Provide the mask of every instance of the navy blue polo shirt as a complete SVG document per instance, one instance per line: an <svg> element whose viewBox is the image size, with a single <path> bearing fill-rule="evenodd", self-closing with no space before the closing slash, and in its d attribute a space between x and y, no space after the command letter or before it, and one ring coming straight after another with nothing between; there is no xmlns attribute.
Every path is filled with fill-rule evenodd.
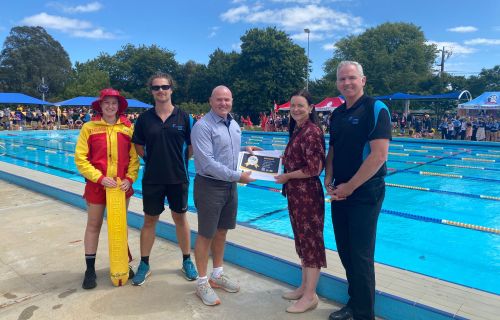
<svg viewBox="0 0 500 320"><path fill-rule="evenodd" d="M383 102L376 100L363 94L353 106L347 109L345 103L333 111L330 121L330 147L333 147L333 177L335 180L335 185L349 181L356 173L370 152L370 148L369 141L377 139L391 139L391 122L389 110ZM385 163L371 179L385 176L387 172L386 164Z"/></svg>
<svg viewBox="0 0 500 320"><path fill-rule="evenodd" d="M188 162L187 155L187 148L191 143L190 137L193 120L187 113L175 107L170 116L163 122L161 118L157 115L154 107L139 115L135 125L132 140L133 143L145 146L145 155L144 157L145 165L142 183L147 184L172 184L187 183L189 180L187 166Z"/></svg>

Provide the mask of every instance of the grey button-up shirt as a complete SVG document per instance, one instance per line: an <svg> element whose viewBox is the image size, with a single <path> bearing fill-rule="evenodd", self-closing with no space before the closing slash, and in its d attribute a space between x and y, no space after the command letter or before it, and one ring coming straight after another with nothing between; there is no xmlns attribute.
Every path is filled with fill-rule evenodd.
<svg viewBox="0 0 500 320"><path fill-rule="evenodd" d="M211 110L203 118L196 122L192 129L191 136L196 173L202 176L224 181L235 182L239 180L241 173L237 168L238 158L241 147L241 130L238 124L228 114L229 126L225 123L224 119Z"/></svg>

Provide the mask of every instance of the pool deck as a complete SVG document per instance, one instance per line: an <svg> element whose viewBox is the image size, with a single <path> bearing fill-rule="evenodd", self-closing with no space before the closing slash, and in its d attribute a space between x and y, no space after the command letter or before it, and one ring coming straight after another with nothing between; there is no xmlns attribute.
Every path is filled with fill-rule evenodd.
<svg viewBox="0 0 500 320"><path fill-rule="evenodd" d="M228 234L229 247L226 251L227 260L239 265L247 265L258 274L228 262L227 270L242 283L242 292L235 294L221 293L222 304L217 307L204 307L194 293L194 284L184 280L177 265L180 258L178 248L171 242L158 238L152 256L152 276L143 287L126 286L114 289L107 279L108 266L106 232L102 232L98 255L98 287L90 292L81 289L83 265L83 238L86 216L81 204L73 206L38 193L30 191L0 180L0 247L2 254L0 258L0 319L83 319L146 318L206 319L214 317L225 319L327 319L330 312L341 306L331 300L344 302L347 297L344 272L336 251L327 250L328 268L322 270L318 291L322 298L318 309L303 315L291 315L284 312L289 303L281 298L281 293L299 280L299 262L291 239L241 226ZM376 264L377 282L377 314L388 319L489 319L497 319L500 311L500 296L451 283L381 264ZM36 190L41 187L80 197L83 187L81 183L9 164L0 161L0 178L15 182L28 182L29 190ZM139 231L130 227L130 244L133 255L138 255ZM133 197L128 210L135 212L138 220L142 211L141 199ZM167 231L173 222L168 214L163 214L161 218ZM196 215L187 214L193 231L197 230ZM259 266L258 259L271 259L276 265ZM271 276L281 281L273 280L261 274Z"/></svg>

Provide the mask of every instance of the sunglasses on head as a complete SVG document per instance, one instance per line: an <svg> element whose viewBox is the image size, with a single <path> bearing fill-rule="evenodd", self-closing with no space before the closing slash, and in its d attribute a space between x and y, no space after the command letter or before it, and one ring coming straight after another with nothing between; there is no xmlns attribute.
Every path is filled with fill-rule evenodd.
<svg viewBox="0 0 500 320"><path fill-rule="evenodd" d="M154 91L159 91L161 89L165 91L170 89L173 86L169 85L153 85L149 88Z"/></svg>

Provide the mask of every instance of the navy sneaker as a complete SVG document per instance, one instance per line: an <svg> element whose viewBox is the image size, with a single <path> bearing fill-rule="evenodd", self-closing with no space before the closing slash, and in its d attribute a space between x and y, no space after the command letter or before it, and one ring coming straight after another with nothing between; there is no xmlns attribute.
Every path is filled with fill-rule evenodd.
<svg viewBox="0 0 500 320"><path fill-rule="evenodd" d="M145 280L151 273L150 268L151 267L142 261L141 261L137 271L135 275L132 280L132 284L138 286L142 285L145 281Z"/></svg>
<svg viewBox="0 0 500 320"><path fill-rule="evenodd" d="M183 262L182 272L184 273L185 277L188 281L193 281L197 279L198 278L198 274L196 269L191 259L189 258L184 261Z"/></svg>

